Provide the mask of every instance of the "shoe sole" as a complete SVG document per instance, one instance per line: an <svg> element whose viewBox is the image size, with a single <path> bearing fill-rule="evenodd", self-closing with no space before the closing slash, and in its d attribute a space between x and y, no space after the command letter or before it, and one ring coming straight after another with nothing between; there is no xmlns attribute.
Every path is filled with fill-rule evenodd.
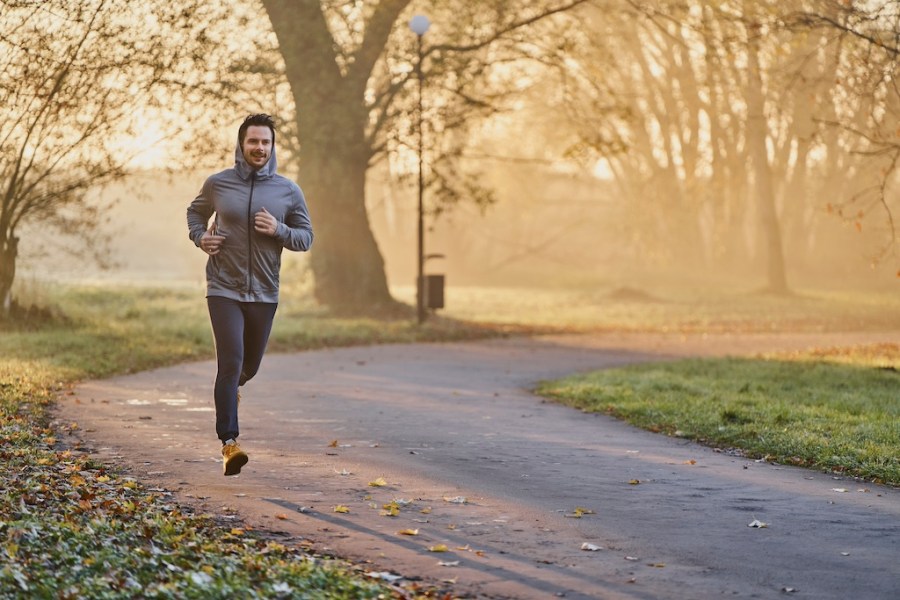
<svg viewBox="0 0 900 600"><path fill-rule="evenodd" d="M248 460L248 455L238 455L226 463L225 467L224 476L230 476L239 474L243 466L247 464Z"/></svg>

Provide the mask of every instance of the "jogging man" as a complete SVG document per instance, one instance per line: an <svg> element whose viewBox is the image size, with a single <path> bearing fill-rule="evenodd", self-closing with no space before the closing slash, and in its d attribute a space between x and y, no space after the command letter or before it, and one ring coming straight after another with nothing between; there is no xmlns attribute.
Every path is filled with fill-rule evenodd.
<svg viewBox="0 0 900 600"><path fill-rule="evenodd" d="M308 251L314 238L304 194L296 183L276 173L275 122L268 114L255 114L247 117L239 127L234 167L208 177L199 194L186 210L190 239L209 256L206 267L207 303L215 342L217 369L214 391L216 414L216 432L222 443L224 475L236 475L248 461L248 455L238 445L239 428L238 424L239 388L257 374L267 344L278 302L281 250Z"/></svg>

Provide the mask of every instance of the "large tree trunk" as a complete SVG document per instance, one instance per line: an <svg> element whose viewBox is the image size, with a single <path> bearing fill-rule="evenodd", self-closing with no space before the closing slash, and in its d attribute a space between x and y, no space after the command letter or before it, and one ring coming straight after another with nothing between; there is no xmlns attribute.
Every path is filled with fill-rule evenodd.
<svg viewBox="0 0 900 600"><path fill-rule="evenodd" d="M263 0L278 40L296 107L299 140L302 148L299 167L300 181L309 205L315 236L311 257L317 301L343 312L379 312L399 306L389 293L383 260L370 226L365 204L365 182L371 150L366 135L368 116L364 95L371 70L381 53L394 20L410 0L382 0L367 24L364 44L354 55L356 60L342 70L335 55L336 44L327 26L319 0Z"/></svg>
<svg viewBox="0 0 900 600"><path fill-rule="evenodd" d="M765 111L756 36L759 35L758 28L750 26L749 31L748 54L747 111L747 134L748 152L752 164L762 232L765 244L768 290L774 293L783 294L788 292L783 245L779 221L775 204L775 195L772 172L769 160L766 142L768 127Z"/></svg>
<svg viewBox="0 0 900 600"><path fill-rule="evenodd" d="M365 205L366 164L346 159L347 153L324 151L304 152L300 167L301 184L309 200L315 235L315 243L311 258L311 265L315 278L315 296L318 301L341 312L380 312L395 305L388 289L383 259L372 233Z"/></svg>

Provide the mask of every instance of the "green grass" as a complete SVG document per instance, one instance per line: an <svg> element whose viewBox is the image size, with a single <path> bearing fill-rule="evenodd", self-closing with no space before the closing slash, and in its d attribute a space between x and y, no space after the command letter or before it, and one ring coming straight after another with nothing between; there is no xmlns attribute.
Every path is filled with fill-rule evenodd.
<svg viewBox="0 0 900 600"><path fill-rule="evenodd" d="M611 369L541 384L538 393L589 412L605 412L651 431L692 439L718 447L735 448L751 457L847 474L876 482L900 485L900 347L884 344L874 347L754 359L692 359Z"/></svg>

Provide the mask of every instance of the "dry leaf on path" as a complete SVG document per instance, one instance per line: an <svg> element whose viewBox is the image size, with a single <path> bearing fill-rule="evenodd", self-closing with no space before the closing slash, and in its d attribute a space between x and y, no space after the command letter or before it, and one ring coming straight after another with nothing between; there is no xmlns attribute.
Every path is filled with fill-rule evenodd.
<svg viewBox="0 0 900 600"><path fill-rule="evenodd" d="M419 534L419 530L417 529L405 529L398 531L399 536L400 535L412 536L416 536Z"/></svg>
<svg viewBox="0 0 900 600"><path fill-rule="evenodd" d="M590 543L586 542L581 545L581 550L588 551L593 551L591 552L603 550L603 547Z"/></svg>
<svg viewBox="0 0 900 600"><path fill-rule="evenodd" d="M378 477L377 479L369 483L368 485L372 487L383 487L388 485L387 481L382 477Z"/></svg>
<svg viewBox="0 0 900 600"><path fill-rule="evenodd" d="M348 507L344 505L338 505L334 507L334 512L339 513L349 513L350 511L349 507Z"/></svg>
<svg viewBox="0 0 900 600"><path fill-rule="evenodd" d="M393 583L399 580L403 579L403 577L389 572L366 572L365 575L370 578L383 580L389 583Z"/></svg>
<svg viewBox="0 0 900 600"><path fill-rule="evenodd" d="M438 544L428 548L429 553L430 552L448 552L449 550L448 546L444 544Z"/></svg>
<svg viewBox="0 0 900 600"><path fill-rule="evenodd" d="M755 519L750 523L749 522L748 527L755 528L767 528L768 524Z"/></svg>

